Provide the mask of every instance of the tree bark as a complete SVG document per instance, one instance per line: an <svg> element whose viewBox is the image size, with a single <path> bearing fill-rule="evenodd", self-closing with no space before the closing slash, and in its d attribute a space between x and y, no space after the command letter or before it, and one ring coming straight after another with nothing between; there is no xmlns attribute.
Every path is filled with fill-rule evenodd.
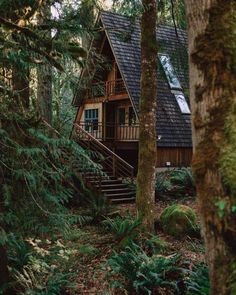
<svg viewBox="0 0 236 295"><path fill-rule="evenodd" d="M206 253L210 270L211 294L227 295L236 294L236 163L236 34L236 4L235 0L222 1L218 0L186 0L189 34L190 86L190 95L192 111L192 118L194 153L192 165L195 178L202 225L202 229L207 249Z"/></svg>
<svg viewBox="0 0 236 295"><path fill-rule="evenodd" d="M140 129L139 144L139 157L137 181L137 202L136 200L137 209L143 220L144 225L148 231L154 231L154 218L153 211L155 200L155 185L156 151L156 107L157 85L157 51L156 28L156 18L157 12L155 0L144 0L142 1L144 9L141 22L141 90L139 116Z"/></svg>
<svg viewBox="0 0 236 295"><path fill-rule="evenodd" d="M38 82L37 87L37 98L40 112L43 119L51 125L52 123L52 66L48 64L40 65L37 69L37 78ZM46 20L50 18L51 14L50 7L50 5L45 5L47 6L42 7L40 12L38 15L38 24L40 25L45 24ZM46 36L50 38L51 36L51 30L49 30L46 34Z"/></svg>
<svg viewBox="0 0 236 295"><path fill-rule="evenodd" d="M16 105L11 107L15 108L17 107L21 107L25 110L29 108L30 102L30 90L29 83L30 75L30 71L28 67L24 70L20 67L18 67L15 65L12 70L12 88L16 93L18 97L18 101L14 104Z"/></svg>

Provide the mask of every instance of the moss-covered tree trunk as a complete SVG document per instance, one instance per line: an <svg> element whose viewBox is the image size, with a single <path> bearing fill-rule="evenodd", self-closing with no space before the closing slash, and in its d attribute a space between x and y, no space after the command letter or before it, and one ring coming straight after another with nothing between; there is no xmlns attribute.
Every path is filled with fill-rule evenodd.
<svg viewBox="0 0 236 295"><path fill-rule="evenodd" d="M210 269L211 289L211 294L226 295L236 294L236 0L230 0L186 0L189 31L190 75L190 92L192 111L194 153L192 165L196 181L198 199L201 216L203 232L207 249L207 257Z"/></svg>
<svg viewBox="0 0 236 295"><path fill-rule="evenodd" d="M42 118L50 124L52 123L52 66L49 64L46 64L39 66L37 70L37 99L39 108ZM49 20L51 16L51 6L49 5L44 5L39 12L37 19L38 19L38 25L42 25L46 24L47 20ZM45 36L49 38L51 37L51 31L49 28L49 30L45 32Z"/></svg>
<svg viewBox="0 0 236 295"><path fill-rule="evenodd" d="M149 231L153 231L154 226L153 217L153 210L155 199L155 184L156 150L156 107L157 85L157 51L156 28L156 0L142 0L143 6L144 9L141 22L141 91L139 117L140 128L139 147L139 157L137 183L137 198L136 203L138 212L142 215L144 225Z"/></svg>

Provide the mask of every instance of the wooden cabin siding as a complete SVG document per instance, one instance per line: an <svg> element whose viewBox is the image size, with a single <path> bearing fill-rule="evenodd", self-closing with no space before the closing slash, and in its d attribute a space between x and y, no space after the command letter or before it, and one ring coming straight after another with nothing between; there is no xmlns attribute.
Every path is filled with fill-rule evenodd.
<svg viewBox="0 0 236 295"><path fill-rule="evenodd" d="M157 160L156 167L168 167L167 162L171 162L169 167L188 167L191 165L192 155L192 148L157 148Z"/></svg>
<svg viewBox="0 0 236 295"><path fill-rule="evenodd" d="M157 158L156 167L159 168L168 167L165 162L170 162L171 164L170 168L171 167L187 167L191 166L192 154L192 148L157 148ZM122 157L124 157L131 165L135 166L137 165L138 153L138 142L121 142L116 145L109 145L109 143L106 144Z"/></svg>

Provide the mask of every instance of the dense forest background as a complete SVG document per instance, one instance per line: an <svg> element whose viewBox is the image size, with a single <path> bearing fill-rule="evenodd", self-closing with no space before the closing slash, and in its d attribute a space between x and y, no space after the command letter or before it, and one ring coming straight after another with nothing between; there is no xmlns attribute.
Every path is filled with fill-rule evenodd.
<svg viewBox="0 0 236 295"><path fill-rule="evenodd" d="M0 7L0 220L0 295L19 294L51 295L56 294L185 294L192 295L213 294L235 294L235 216L235 175L234 164L235 132L230 126L235 126L235 86L233 82L235 65L234 51L235 46L230 37L234 35L236 8L232 1L222 6L216 1L203 1L197 8L193 1L173 0L155 0L155 14L157 25L162 24L187 29L192 33L189 48L192 54L190 93L196 102L191 104L200 112L205 110L203 104L199 107L198 102L211 97L217 97L217 102L210 104L212 117L195 117L193 126L196 144L200 143L193 166L194 178L190 169L179 169L154 175L153 197L157 203L153 205L155 214L162 217L158 220L153 217L151 229L146 227L142 213L143 202L137 214L135 204L114 206L102 196L97 197L86 186L81 175L82 170L102 175L101 166L93 161L94 155L70 137L76 110L71 105L81 72L88 64L99 67L104 63L101 56L89 49L89 44L100 28L95 25L100 10L105 8L132 18L142 17L144 28L145 15L153 1L120 0L109 1L85 0L0 0ZM211 9L210 18L201 32L197 18L204 10ZM223 67L219 61L224 55L221 50L225 44L229 44L226 51L227 74L220 74ZM217 33L214 26L214 16L222 27L222 35ZM184 232L171 231L177 223L183 225ZM227 103L222 107L218 93L224 93ZM175 219L173 224L164 224L173 212ZM218 42L228 27L231 35L226 33L224 43ZM208 251L205 259L206 250L200 231L201 225ZM227 130L215 129L218 120ZM222 16L231 20L225 25L220 21ZM200 195L200 211L196 203L196 194ZM129 185L136 191L136 182L130 181ZM219 138L223 141L224 151L220 149ZM206 199L211 209L203 207ZM213 47L204 46L210 39ZM204 63L209 67L210 73L204 70ZM224 276L218 271L224 265ZM220 110L227 115L219 117ZM212 290L210 292L209 271ZM221 77L216 81L217 73ZM209 138L212 147L207 144ZM213 190L211 180L215 185Z"/></svg>

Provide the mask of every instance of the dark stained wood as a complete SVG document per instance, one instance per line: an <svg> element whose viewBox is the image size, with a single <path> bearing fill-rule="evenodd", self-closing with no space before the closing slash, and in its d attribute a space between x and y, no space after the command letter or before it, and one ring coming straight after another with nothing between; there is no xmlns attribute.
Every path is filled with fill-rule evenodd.
<svg viewBox="0 0 236 295"><path fill-rule="evenodd" d="M170 167L188 167L191 165L192 153L192 149L190 148L157 148L157 167L168 167L166 163L169 162L171 163Z"/></svg>

